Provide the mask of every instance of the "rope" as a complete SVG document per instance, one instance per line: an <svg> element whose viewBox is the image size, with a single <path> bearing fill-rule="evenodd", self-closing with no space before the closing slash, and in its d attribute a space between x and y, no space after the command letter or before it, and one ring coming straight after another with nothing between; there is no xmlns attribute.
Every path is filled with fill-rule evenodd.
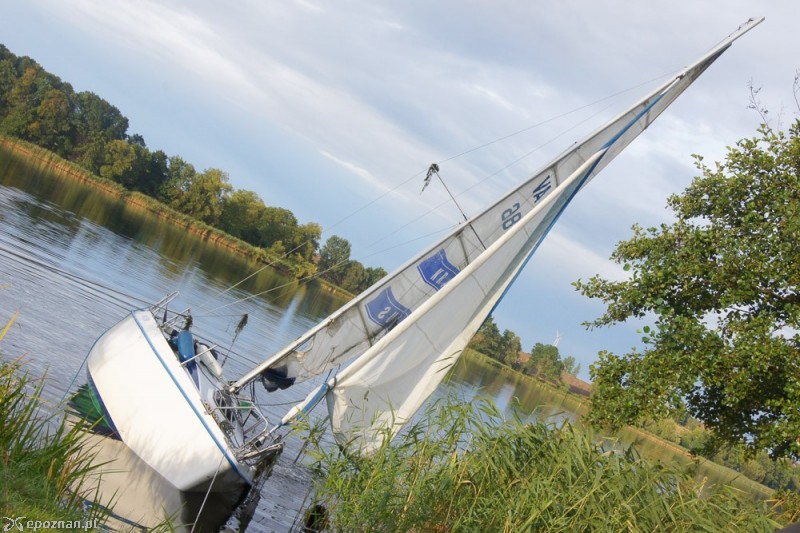
<svg viewBox="0 0 800 533"><path fill-rule="evenodd" d="M83 359L80 366L76 371L69 385L65 390L63 397L61 399L60 403L63 404L66 400L70 393L79 375L86 364L90 353L88 350L86 355Z"/></svg>
<svg viewBox="0 0 800 533"><path fill-rule="evenodd" d="M216 478L225 459L224 451L222 456L210 483L200 507L194 522L190 531L190 533L194 533L196 527L206 503Z"/></svg>

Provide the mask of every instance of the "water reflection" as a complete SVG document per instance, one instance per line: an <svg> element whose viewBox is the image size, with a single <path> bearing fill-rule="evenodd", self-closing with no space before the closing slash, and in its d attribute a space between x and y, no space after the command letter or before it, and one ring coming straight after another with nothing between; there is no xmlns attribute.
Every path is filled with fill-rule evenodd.
<svg viewBox="0 0 800 533"><path fill-rule="evenodd" d="M203 492L190 493L179 491L135 454L121 441L88 432L84 438L90 452L95 454L95 462L99 467L88 480L85 490L102 506L114 511L106 525L124 531L130 529L146 531L160 526L175 531L219 531L236 508L243 494L216 494L208 500Z"/></svg>
<svg viewBox="0 0 800 533"><path fill-rule="evenodd" d="M0 149L0 183L31 193L38 200L15 199L13 211L21 213L33 227L37 244L51 253L76 249L88 251L83 260L105 260L94 256L106 247L105 232L91 231L92 227L108 230L123 238L115 241L116 249L108 250L119 262L144 251L159 268L137 273L141 283L151 279L141 279L141 274L149 273L154 278L180 279L186 276L200 276L211 291L221 292L232 285L240 283L239 288L249 294L267 294L271 305L286 309L297 296L298 284L292 278L228 252L187 231L179 225L166 223L142 208L128 203L125 199L111 200L101 192L77 183L69 183L52 176L46 167L33 165L9 154L4 148ZM298 308L306 317L315 318L340 306L343 300L317 288L311 298L301 300ZM18 227L22 220L4 220L6 227ZM84 221L90 221L94 224L88 227ZM303 294L309 293L303 285Z"/></svg>
<svg viewBox="0 0 800 533"><path fill-rule="evenodd" d="M558 391L548 385L516 372L489 359L469 352L457 362L448 379L460 389L469 388L472 396L490 397L502 413L515 413L524 420L534 418L558 424L566 421L580 425L579 417L585 410L585 406L578 399L564 391Z"/></svg>

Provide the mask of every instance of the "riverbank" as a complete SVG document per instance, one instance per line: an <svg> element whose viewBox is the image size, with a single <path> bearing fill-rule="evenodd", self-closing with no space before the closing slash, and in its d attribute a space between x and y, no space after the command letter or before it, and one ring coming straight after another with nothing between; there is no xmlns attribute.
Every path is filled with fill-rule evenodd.
<svg viewBox="0 0 800 533"><path fill-rule="evenodd" d="M0 149L4 149L10 156L45 169L58 177L96 190L111 201L123 202L129 208L143 211L188 233L209 244L297 279L298 283L308 282L317 284L320 288L344 300L349 300L354 296L347 291L315 276L303 276L298 266L284 258L270 255L267 250L253 246L220 230L177 211L151 197L138 192L128 190L116 183L93 174L82 167L31 143L4 135L0 135Z"/></svg>
<svg viewBox="0 0 800 533"><path fill-rule="evenodd" d="M615 438L635 446L643 455L660 457L667 456L675 460L678 467L694 470L720 482L753 495L754 500L765 501L772 499L775 494L774 490L745 476L741 473L730 468L702 457L695 456L687 449L674 442L668 441L645 429L631 426L627 426L618 432ZM532 387L546 391L549 399L549 407L557 411L571 412L581 416L587 414L592 401L581 392L573 392L571 388L560 388L549 382L516 370L474 350L467 349L464 356L491 367L493 371L505 376L509 381L524 383L528 387ZM583 390L590 384L576 379L582 383L570 382Z"/></svg>
<svg viewBox="0 0 800 533"><path fill-rule="evenodd" d="M82 198L89 195L82 194L90 189L76 186L72 188L65 179L64 181L60 180L51 180L54 186L64 189L62 192L72 193L73 191L81 193L74 195ZM109 202L108 210L116 212L124 212L126 207L118 202ZM56 311L53 323L54 322L58 322L64 313L61 306L59 305L53 307ZM98 248L93 242L91 248L86 248L86 256L94 257L97 253ZM198 243L192 239L187 238L185 241L186 248L202 248L202 246L198 246ZM219 262L223 264L224 263L226 270L233 261L234 263L234 258L230 257L226 254L219 254L221 255L225 255L225 258ZM85 202L85 205L103 204L102 202L93 198L97 195L90 195L93 199ZM179 263L175 270L183 275L186 269L183 267L184 263ZM31 176L31 185L35 188L40 180L35 176ZM58 338L60 342L64 340L66 336L59 336L51 333L46 337L53 338ZM105 273L108 270L98 269L97 272L101 273L100 275L101 279L107 279ZM33 228L38 231L40 226L37 224L26 223L25 226ZM156 272L154 278L163 279L164 272ZM57 242L61 243L66 241L59 233L59 239L53 239L53 242ZM128 270L131 272L142 273L141 267ZM86 350L72 350L73 353L78 353L83 354ZM151 232L154 234L161 234L165 231L162 227L162 230ZM135 279L142 279L142 276L137 275L132 278ZM34 280L31 286L34 287L38 284ZM25 296L21 296L21 301L25 301ZM116 257L121 257L117 254L110 254ZM138 227L140 221L137 221L135 225ZM44 350L39 350L44 353L48 353ZM151 263L155 264L159 262L154 261ZM143 224L144 227L147 227L147 224ZM32 316L36 316L37 321L39 317L35 315ZM48 329L49 334L52 331ZM64 350L65 352L69 352L69 350ZM7 271L11 273L11 270ZM42 285L40 282L38 285ZM323 314L318 316L324 316ZM46 364L49 366L49 362ZM77 362L76 364L73 366L77 366ZM70 369L71 373L72 369Z"/></svg>
<svg viewBox="0 0 800 533"><path fill-rule="evenodd" d="M52 404L42 396L47 374L33 379L23 356L7 362L0 351L0 448L4 453L0 466L0 509L3 531L66 530L95 531L134 531L132 525L113 513L119 498L117 493L101 504L102 494L99 486L100 480L117 473L107 467L116 457L101 456L102 446L88 430L85 422L73 416L65 403ZM147 530L154 532L176 531L172 521L166 516ZM15 323L19 313L14 313L0 331L0 342Z"/></svg>

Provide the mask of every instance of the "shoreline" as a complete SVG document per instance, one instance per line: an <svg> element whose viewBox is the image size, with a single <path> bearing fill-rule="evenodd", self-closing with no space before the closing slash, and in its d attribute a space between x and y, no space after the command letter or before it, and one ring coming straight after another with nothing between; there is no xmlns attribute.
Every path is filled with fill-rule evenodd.
<svg viewBox="0 0 800 533"><path fill-rule="evenodd" d="M645 429L632 426L626 426L617 432L627 431L636 437L630 444L638 448L645 441L669 451L674 456L683 458L686 462L684 466L692 464L714 471L718 476L723 484L734 486L739 490L750 492L757 500L769 500L773 495L775 491L767 486L749 478L742 473L704 457L692 455L689 450L677 443L665 439ZM471 357L477 359L484 364L490 365L503 374L518 380L524 380L528 385L542 388L554 396L558 395L565 402L570 403L567 408L579 415L583 414L589 409L590 399L571 391L559 388L551 383L539 378L525 374L499 362L480 352L470 349L465 352L465 357Z"/></svg>
<svg viewBox="0 0 800 533"><path fill-rule="evenodd" d="M228 252L269 267L282 274L292 278L299 284L304 282L318 284L320 288L338 297L348 300L353 298L353 294L318 277L297 278L293 272L294 264L282 258L270 257L267 251L240 240L216 228L192 218L145 194L129 190L116 183L95 175L82 167L32 143L0 134L0 149L6 150L11 156L32 164L39 164L61 179L70 180L99 192L111 200L124 202L127 207L140 210L162 221L169 223L207 243L211 244Z"/></svg>

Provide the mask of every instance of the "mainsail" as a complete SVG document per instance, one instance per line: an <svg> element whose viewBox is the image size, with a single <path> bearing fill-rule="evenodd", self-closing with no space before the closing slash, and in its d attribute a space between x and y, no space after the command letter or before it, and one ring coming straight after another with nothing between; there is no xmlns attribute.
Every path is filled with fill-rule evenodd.
<svg viewBox="0 0 800 533"><path fill-rule="evenodd" d="M739 37L761 22L763 18L748 21L695 63L561 155L528 180L458 228L453 233L389 275L250 372L232 386L234 390L260 376L272 377L286 384L316 376L348 361L352 363L309 395L284 418L285 423L326 396L335 437L339 443L367 452L382 442L385 428L397 428L406 422L440 382L468 342L504 294L575 194L653 121L666 108Z"/></svg>

